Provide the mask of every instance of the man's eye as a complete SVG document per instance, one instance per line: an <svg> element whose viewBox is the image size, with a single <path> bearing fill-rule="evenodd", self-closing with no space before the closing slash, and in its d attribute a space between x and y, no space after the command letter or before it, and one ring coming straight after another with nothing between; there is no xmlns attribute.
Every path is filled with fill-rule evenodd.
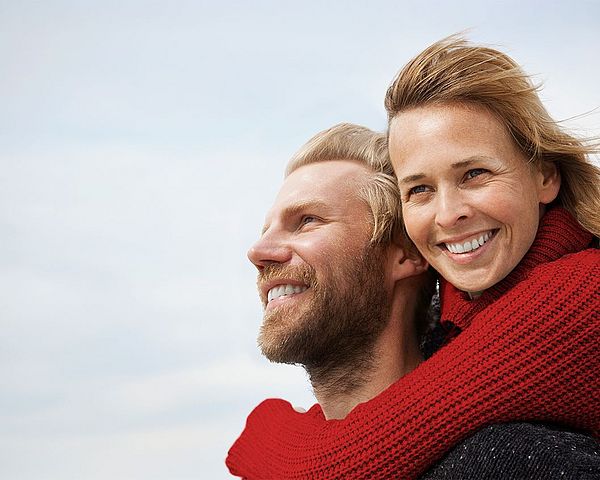
<svg viewBox="0 0 600 480"><path fill-rule="evenodd" d="M482 168L478 168L476 169L472 169L466 172L466 175L465 175L467 179L471 179L487 172L489 171L487 170Z"/></svg>
<svg viewBox="0 0 600 480"><path fill-rule="evenodd" d="M316 217L308 215L306 215L302 217L300 223L301 225L305 225L309 223L311 223L317 220Z"/></svg>

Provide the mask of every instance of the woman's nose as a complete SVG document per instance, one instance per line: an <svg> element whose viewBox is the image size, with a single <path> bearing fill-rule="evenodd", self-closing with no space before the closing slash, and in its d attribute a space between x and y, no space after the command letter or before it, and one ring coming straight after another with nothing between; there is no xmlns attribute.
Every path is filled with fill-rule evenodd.
<svg viewBox="0 0 600 480"><path fill-rule="evenodd" d="M467 218L472 215L472 210L463 193L457 189L452 188L438 190L437 194L436 217L436 224L443 228L452 228L461 220Z"/></svg>

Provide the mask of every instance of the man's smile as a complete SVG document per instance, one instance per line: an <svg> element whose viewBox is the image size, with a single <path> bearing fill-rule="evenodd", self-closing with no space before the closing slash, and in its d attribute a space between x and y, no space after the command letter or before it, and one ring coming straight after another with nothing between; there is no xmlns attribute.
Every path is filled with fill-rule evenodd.
<svg viewBox="0 0 600 480"><path fill-rule="evenodd" d="M285 296L302 293L308 289L308 287L304 285L281 284L269 289L267 296L267 302L271 302L271 301L279 298Z"/></svg>

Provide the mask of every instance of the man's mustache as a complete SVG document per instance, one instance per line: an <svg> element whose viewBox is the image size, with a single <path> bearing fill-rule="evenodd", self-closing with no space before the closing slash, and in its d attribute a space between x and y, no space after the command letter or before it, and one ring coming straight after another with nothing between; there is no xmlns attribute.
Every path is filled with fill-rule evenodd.
<svg viewBox="0 0 600 480"><path fill-rule="evenodd" d="M257 285L260 297L264 304L266 304L266 297L262 287L265 283L280 279L283 280L290 280L302 283L308 287L314 287L317 283L316 276L316 272L314 268L308 265L300 265L296 266L273 264L263 266L263 267L257 276Z"/></svg>
<svg viewBox="0 0 600 480"><path fill-rule="evenodd" d="M289 279L304 282L307 286L311 286L314 282L316 275L315 269L308 265L302 265L296 266L272 264L270 265L265 265L257 275L257 282L259 285L263 283L278 279Z"/></svg>

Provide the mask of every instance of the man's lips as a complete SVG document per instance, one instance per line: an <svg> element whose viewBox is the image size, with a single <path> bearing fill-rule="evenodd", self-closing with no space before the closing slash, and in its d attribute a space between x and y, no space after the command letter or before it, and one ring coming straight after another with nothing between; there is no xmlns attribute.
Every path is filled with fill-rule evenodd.
<svg viewBox="0 0 600 480"><path fill-rule="evenodd" d="M270 289L267 294L267 301L269 302L284 296L301 293L309 288L307 286L303 285L281 284Z"/></svg>
<svg viewBox="0 0 600 480"><path fill-rule="evenodd" d="M304 282L289 278L281 278L279 279L271 279L268 281L261 284L259 288L261 295L265 304L282 297L301 293L305 291L309 288Z"/></svg>

